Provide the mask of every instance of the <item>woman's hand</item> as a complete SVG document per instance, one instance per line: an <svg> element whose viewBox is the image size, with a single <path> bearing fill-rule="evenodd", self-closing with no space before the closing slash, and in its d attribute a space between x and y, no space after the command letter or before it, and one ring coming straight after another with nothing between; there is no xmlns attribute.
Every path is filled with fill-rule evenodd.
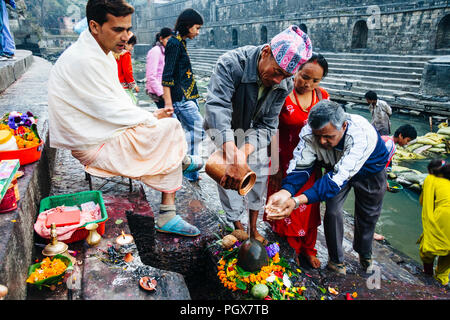
<svg viewBox="0 0 450 320"><path fill-rule="evenodd" d="M165 111L164 109L158 109L154 111L153 114L157 119L160 119L169 117Z"/></svg>
<svg viewBox="0 0 450 320"><path fill-rule="evenodd" d="M137 92L135 93L139 93L140 90L138 86L137 86L133 89Z"/></svg>
<svg viewBox="0 0 450 320"><path fill-rule="evenodd" d="M162 110L164 110L168 117L169 116L170 118L170 115L171 117L174 111L173 105L171 104L167 104L167 106L166 104Z"/></svg>

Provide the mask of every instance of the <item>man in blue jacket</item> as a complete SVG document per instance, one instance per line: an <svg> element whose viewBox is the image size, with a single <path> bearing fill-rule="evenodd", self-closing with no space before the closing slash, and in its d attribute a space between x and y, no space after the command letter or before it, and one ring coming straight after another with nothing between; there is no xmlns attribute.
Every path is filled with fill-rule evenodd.
<svg viewBox="0 0 450 320"><path fill-rule="evenodd" d="M344 263L344 252L342 246L344 229L343 224L343 205L352 186L355 193L355 216L353 249L359 253L360 262L363 269L367 271L372 264L372 244L375 226L381 211L384 194L386 190L386 178L385 167L389 158L389 154L384 142L373 126L364 118L358 115L347 114L339 104L328 100L322 100L312 108L308 118L308 123L302 130L300 134L300 142L296 148L288 170L288 174L282 183L282 189L270 197L266 209L268 219L276 220L288 217L294 208L298 207L302 204L308 204L320 201L326 201L326 210L324 218L324 228L329 257L328 268L341 274L346 274L346 269ZM293 197L307 180L315 165L324 167L327 173L310 188L298 197Z"/></svg>

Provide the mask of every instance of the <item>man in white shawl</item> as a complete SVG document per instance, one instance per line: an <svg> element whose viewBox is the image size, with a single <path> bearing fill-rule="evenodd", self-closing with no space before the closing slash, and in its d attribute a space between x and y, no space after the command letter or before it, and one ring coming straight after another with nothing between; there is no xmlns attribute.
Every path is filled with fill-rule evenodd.
<svg viewBox="0 0 450 320"><path fill-rule="evenodd" d="M188 223L176 214L175 199L175 192L182 187L182 172L192 172L201 168L202 162L186 155L187 147L184 132L179 121L166 115L161 108L152 114L134 105L119 83L117 65L112 52L121 52L131 35L132 15L134 8L123 0L89 0L86 7L86 15L89 27L82 32L78 40L63 53L52 68L48 85L49 131L51 147L71 149L73 156L83 164L86 172L99 177L122 176L138 180L163 193L156 228L160 232L173 233L188 236L196 236L200 234L198 228Z"/></svg>

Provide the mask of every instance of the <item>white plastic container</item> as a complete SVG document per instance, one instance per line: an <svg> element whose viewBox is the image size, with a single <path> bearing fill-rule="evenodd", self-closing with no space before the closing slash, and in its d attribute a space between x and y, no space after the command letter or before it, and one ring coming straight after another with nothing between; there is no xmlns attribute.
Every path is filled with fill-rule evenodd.
<svg viewBox="0 0 450 320"><path fill-rule="evenodd" d="M18 146L17 145L16 140L10 131L6 130L0 130L0 151L17 150L18 150Z"/></svg>

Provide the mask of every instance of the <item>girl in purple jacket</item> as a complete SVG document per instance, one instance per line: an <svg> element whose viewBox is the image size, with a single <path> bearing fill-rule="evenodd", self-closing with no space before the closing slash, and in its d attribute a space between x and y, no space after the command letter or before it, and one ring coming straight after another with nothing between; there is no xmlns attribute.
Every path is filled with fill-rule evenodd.
<svg viewBox="0 0 450 320"><path fill-rule="evenodd" d="M169 28L162 28L156 35L155 43L152 49L150 49L147 55L146 62L146 92L155 102L158 108L164 108L163 91L162 80L162 76L164 68L165 62L165 47L169 39L172 35L172 30Z"/></svg>

